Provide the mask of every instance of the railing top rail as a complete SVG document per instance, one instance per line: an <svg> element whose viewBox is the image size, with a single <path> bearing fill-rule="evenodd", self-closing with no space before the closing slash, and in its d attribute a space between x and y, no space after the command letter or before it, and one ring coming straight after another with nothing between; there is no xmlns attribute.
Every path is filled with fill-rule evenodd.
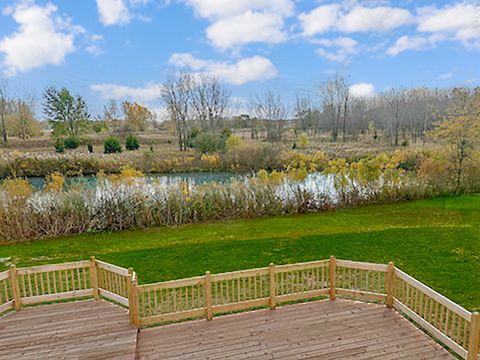
<svg viewBox="0 0 480 360"><path fill-rule="evenodd" d="M177 288L187 286L196 285L201 283L205 280L205 276L198 276L196 277L188 278L176 280L161 282L150 284L143 284L138 286L140 292L144 291L164 289L167 288L171 289L172 288Z"/></svg>
<svg viewBox="0 0 480 360"><path fill-rule="evenodd" d="M329 263L330 259L324 259L326 260L321 260L291 264L279 265L275 265L275 269L282 271L292 271L311 268L314 267L324 264Z"/></svg>
<svg viewBox="0 0 480 360"><path fill-rule="evenodd" d="M214 274L211 275L213 281L229 280L234 279L252 276L259 275L264 275L268 274L269 270L268 266L263 268L257 268L245 270L242 270L230 272Z"/></svg>
<svg viewBox="0 0 480 360"><path fill-rule="evenodd" d="M366 270L383 272L387 272L388 266L389 265L383 264L372 263L366 262L361 262L346 260L342 260L336 259L336 265L342 267L355 269Z"/></svg>
<svg viewBox="0 0 480 360"><path fill-rule="evenodd" d="M96 259L96 263L99 268L124 276L129 276L129 274L128 269L115 265Z"/></svg>
<svg viewBox="0 0 480 360"><path fill-rule="evenodd" d="M443 305L452 311L463 317L466 321L471 321L471 317L472 313L462 307L441 294L432 289L414 278L401 270L395 267L395 272L398 277L410 285L422 291L429 296L439 303Z"/></svg>
<svg viewBox="0 0 480 360"><path fill-rule="evenodd" d="M88 260L82 260L84 261L71 262L54 264L50 264L30 267L18 268L16 272L20 275L39 273L66 270L81 268L86 268L90 265Z"/></svg>
<svg viewBox="0 0 480 360"><path fill-rule="evenodd" d="M0 281L3 280L7 279L9 278L10 270L7 270L3 272L0 272Z"/></svg>

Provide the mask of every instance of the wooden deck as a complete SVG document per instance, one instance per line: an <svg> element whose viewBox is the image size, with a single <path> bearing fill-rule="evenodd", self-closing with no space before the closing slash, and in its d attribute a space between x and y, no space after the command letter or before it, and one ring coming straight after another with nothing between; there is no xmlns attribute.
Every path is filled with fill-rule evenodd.
<svg viewBox="0 0 480 360"><path fill-rule="evenodd" d="M274 311L263 310L216 318L211 321L200 320L141 330L139 334L137 348L137 359L233 359L345 359L455 359L446 350L396 312L379 305L340 300L333 301L321 301L285 306Z"/></svg>
<svg viewBox="0 0 480 360"><path fill-rule="evenodd" d="M45 305L28 308L0 317L0 360L44 359L134 359L137 331L129 322L129 318L127 310L105 301L86 300L50 305Z"/></svg>
<svg viewBox="0 0 480 360"><path fill-rule="evenodd" d="M211 321L201 320L174 324L160 327L143 329L139 332L129 324L129 317L126 310L108 302L90 300L32 307L0 317L0 359L171 359L257 359L455 359L446 350L396 312L384 306L337 299L333 301L318 301L281 307L275 310L262 310L215 318Z"/></svg>

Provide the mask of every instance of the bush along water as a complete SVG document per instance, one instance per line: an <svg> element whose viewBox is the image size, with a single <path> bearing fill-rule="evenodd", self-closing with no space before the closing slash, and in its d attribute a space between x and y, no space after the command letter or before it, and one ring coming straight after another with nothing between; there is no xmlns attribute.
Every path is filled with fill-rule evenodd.
<svg viewBox="0 0 480 360"><path fill-rule="evenodd" d="M120 173L114 175L98 174L99 184L94 190L75 186L65 191L63 175L54 172L49 176L44 191L35 191L26 180L19 178L10 178L4 181L0 189L0 242L17 241L77 233L120 230L153 226L163 226L193 223L201 221L279 215L310 212L375 203L418 199L434 195L457 193L458 186L447 163L427 153L414 155L398 151L389 155L381 155L349 163L343 159L329 160L320 153L309 156L292 153L284 171L258 171L255 176L243 178L226 183L210 183L202 185L191 185L185 182L166 184L149 180L140 171L130 167L123 167ZM480 188L478 180L480 165L472 163L462 180L463 192L478 192ZM218 156L203 154L204 160L215 168ZM415 156L418 170L406 170L413 167L411 157Z"/></svg>

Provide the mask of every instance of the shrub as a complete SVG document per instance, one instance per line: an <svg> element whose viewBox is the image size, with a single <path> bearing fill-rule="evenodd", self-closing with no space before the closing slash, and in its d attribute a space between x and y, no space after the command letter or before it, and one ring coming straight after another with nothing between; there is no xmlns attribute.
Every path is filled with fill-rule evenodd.
<svg viewBox="0 0 480 360"><path fill-rule="evenodd" d="M87 144L87 149L89 153L93 153L93 145L90 143Z"/></svg>
<svg viewBox="0 0 480 360"><path fill-rule="evenodd" d="M257 171L261 169L266 169L271 170L276 168L280 169L282 167L280 163L281 159L278 155L279 149L269 144L257 144L245 143L239 145L232 149L228 149L226 156L227 160L231 165L232 169L239 171Z"/></svg>
<svg viewBox="0 0 480 360"><path fill-rule="evenodd" d="M126 138L125 147L127 150L131 151L139 149L139 147L140 147L138 138L131 134Z"/></svg>
<svg viewBox="0 0 480 360"><path fill-rule="evenodd" d="M57 153L62 153L66 150L65 149L64 141L63 141L60 139L56 139L54 146Z"/></svg>
<svg viewBox="0 0 480 360"><path fill-rule="evenodd" d="M104 142L104 154L121 153L122 149L120 141L117 137L111 136L109 136Z"/></svg>
<svg viewBox="0 0 480 360"><path fill-rule="evenodd" d="M45 187L45 191L50 192L62 192L65 180L65 179L63 175L57 172L56 172L49 175L46 180L47 180Z"/></svg>
<svg viewBox="0 0 480 360"><path fill-rule="evenodd" d="M218 156L219 155L214 154L210 155L204 154L202 154L201 159L201 161L205 162L211 171L217 168L220 164L220 160Z"/></svg>
<svg viewBox="0 0 480 360"><path fill-rule="evenodd" d="M3 181L2 186L2 190L4 190L9 197L16 199L24 199L31 195L35 191L29 181L25 179L13 178L8 178Z"/></svg>
<svg viewBox="0 0 480 360"><path fill-rule="evenodd" d="M243 140L238 136L234 135L230 135L226 141L226 149L228 150L232 150L239 146L243 144Z"/></svg>
<svg viewBox="0 0 480 360"><path fill-rule="evenodd" d="M76 137L72 135L72 136L67 137L64 141L64 145L66 149L75 149L79 147L80 145L80 140Z"/></svg>
<svg viewBox="0 0 480 360"><path fill-rule="evenodd" d="M225 148L225 140L221 134L210 132L202 132L197 135L193 141L193 147L198 150L202 153L212 153L224 150Z"/></svg>
<svg viewBox="0 0 480 360"><path fill-rule="evenodd" d="M300 148L302 149L306 149L308 147L309 143L308 135L304 132L303 132L299 135L298 139Z"/></svg>

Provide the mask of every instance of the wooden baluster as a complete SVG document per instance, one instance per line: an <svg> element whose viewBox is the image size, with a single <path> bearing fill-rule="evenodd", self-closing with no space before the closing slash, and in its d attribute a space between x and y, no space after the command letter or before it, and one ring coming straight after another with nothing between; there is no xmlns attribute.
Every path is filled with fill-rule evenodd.
<svg viewBox="0 0 480 360"><path fill-rule="evenodd" d="M58 273L59 281L60 288L60 292L63 292L64 288L63 280L62 276L62 272L60 271L56 272Z"/></svg>
<svg viewBox="0 0 480 360"><path fill-rule="evenodd" d="M82 289L82 285L80 273L80 268L78 268L76 269L77 277L77 288L75 289L80 290Z"/></svg>
<svg viewBox="0 0 480 360"><path fill-rule="evenodd" d="M161 313L165 313L166 312L166 308L164 299L163 295L164 291L163 289L160 289L160 299L161 309Z"/></svg>
<svg viewBox="0 0 480 360"><path fill-rule="evenodd" d="M241 281L239 277L237 280L237 301L240 302L241 300Z"/></svg>
<svg viewBox="0 0 480 360"><path fill-rule="evenodd" d="M330 290L329 294L330 296L330 300L335 300L336 296L336 287L335 289L336 283L336 260L334 256L331 256L330 259Z"/></svg>
<svg viewBox="0 0 480 360"><path fill-rule="evenodd" d="M27 281L29 293L28 296L33 296L33 292L31 278L31 274L29 273L27 273Z"/></svg>
<svg viewBox="0 0 480 360"><path fill-rule="evenodd" d="M57 285L56 272L52 272L51 275L52 275L53 289L53 293L57 293Z"/></svg>
<svg viewBox="0 0 480 360"><path fill-rule="evenodd" d="M87 274L87 268L83 268L82 274L83 273L84 284L83 289L88 289L87 281L87 277L86 272Z"/></svg>
<svg viewBox="0 0 480 360"><path fill-rule="evenodd" d="M188 289L190 288L186 287L185 288L185 310L188 311L190 309L189 304L189 298Z"/></svg>
<svg viewBox="0 0 480 360"><path fill-rule="evenodd" d="M45 294L44 277L45 273L41 273L40 276L40 286L42 295ZM47 274L48 276L48 273Z"/></svg>
<svg viewBox="0 0 480 360"><path fill-rule="evenodd" d="M70 277L71 279L72 291L75 291L76 289L76 285L74 273L74 269L71 269L70 274L71 276Z"/></svg>
<svg viewBox="0 0 480 360"><path fill-rule="evenodd" d="M275 267L273 263L270 263L269 268L270 292L269 290L270 296L270 308L275 310L276 306L277 286L277 281L276 276ZM283 290L282 293L283 295Z"/></svg>
<svg viewBox="0 0 480 360"><path fill-rule="evenodd" d="M204 286L205 292L205 296L206 316L207 320L212 320L213 316L212 303L211 280L211 276L209 271L207 271L205 277L205 282Z"/></svg>
<svg viewBox="0 0 480 360"><path fill-rule="evenodd" d="M395 294L395 269L394 264L395 263L391 262L388 265L387 270L387 274L386 279L387 277L386 290L387 294L386 301L386 305L389 309L393 307L394 298Z"/></svg>
<svg viewBox="0 0 480 360"><path fill-rule="evenodd" d="M251 277L248 277L248 281L247 279L248 285L248 296L249 300L252 299L252 290Z"/></svg>
<svg viewBox="0 0 480 360"><path fill-rule="evenodd" d="M34 283L35 291L35 295L41 295L39 294L39 290L38 275L40 274L34 273L33 272Z"/></svg>

